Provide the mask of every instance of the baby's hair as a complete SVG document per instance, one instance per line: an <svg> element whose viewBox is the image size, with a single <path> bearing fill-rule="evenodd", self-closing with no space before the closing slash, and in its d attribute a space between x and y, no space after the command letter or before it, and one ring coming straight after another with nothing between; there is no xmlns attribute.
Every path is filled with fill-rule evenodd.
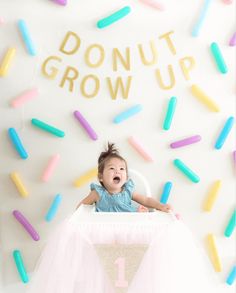
<svg viewBox="0 0 236 293"><path fill-rule="evenodd" d="M103 173L106 162L107 162L112 158L117 158L125 162L126 168L127 170L127 163L125 159L120 155L118 149L116 148L114 143L110 143L108 142L107 148L102 152L101 153L98 159L98 179L100 174L101 175ZM102 184L101 180L100 183Z"/></svg>

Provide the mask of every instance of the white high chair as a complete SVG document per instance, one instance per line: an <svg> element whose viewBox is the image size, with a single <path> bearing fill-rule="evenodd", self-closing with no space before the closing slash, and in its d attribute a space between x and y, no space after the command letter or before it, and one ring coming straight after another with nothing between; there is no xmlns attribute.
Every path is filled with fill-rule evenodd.
<svg viewBox="0 0 236 293"><path fill-rule="evenodd" d="M164 255L161 251L166 249L165 244L168 240L167 239L176 233L174 228L176 223L175 218L172 213L167 213L159 211L147 212L95 212L95 205L81 205L69 219L73 233L73 240L77 247L81 247L81 255L84 255L86 260L83 264L83 269L90 272L94 269L97 275L100 271L100 276L96 279L103 278L105 272L105 276L109 276L110 281L104 279L100 284L102 289L89 289L85 292L118 293L119 292L136 293L146 292L142 288L142 283L141 279L148 274L151 267L161 276L159 272L159 262L163 263L165 259ZM143 185L146 196L151 197L151 193L149 185L145 177L137 171L130 169L129 172L138 190L142 189L139 183ZM126 289L121 286L120 281L127 281ZM152 280L149 287L153 288L157 288ZM128 277L131 271L131 275L136 276L137 280ZM103 289L110 284L114 288Z"/></svg>
<svg viewBox="0 0 236 293"><path fill-rule="evenodd" d="M207 280L201 256L190 232L181 221L176 221L172 213L167 213L159 211L149 212L113 212L95 212L95 206L81 205L72 216L66 219L57 229L49 241L37 268L36 278L33 280L31 293L73 293L77 292L90 293L141 293L145 292L174 293L184 293L213 292L205 286ZM149 185L146 179L138 171L130 170L133 176L140 180L144 186L147 196L151 196Z"/></svg>
<svg viewBox="0 0 236 293"><path fill-rule="evenodd" d="M112 223L119 222L124 222L128 223L132 222L136 222L144 223L145 221L150 222L150 220L155 218L155 220L162 221L166 222L175 220L176 218L173 212L171 211L167 213L156 210L152 212L136 213L118 212L108 212L110 213L102 212L98 212L100 213L95 212L95 205L81 205L73 214L69 220L74 223L83 221L88 222L97 222L95 223L102 222L114 222ZM130 173L133 181L139 185L142 184L144 188L145 193L144 193L147 197L151 197L151 192L149 184L146 178L139 172L133 169L129 169L129 175Z"/></svg>

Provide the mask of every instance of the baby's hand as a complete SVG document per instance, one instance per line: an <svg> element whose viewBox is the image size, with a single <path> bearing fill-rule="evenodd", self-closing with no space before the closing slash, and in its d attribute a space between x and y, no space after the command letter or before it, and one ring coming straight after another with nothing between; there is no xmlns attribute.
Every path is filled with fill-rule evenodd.
<svg viewBox="0 0 236 293"><path fill-rule="evenodd" d="M138 212L149 212L149 209L144 206L140 205L138 208Z"/></svg>
<svg viewBox="0 0 236 293"><path fill-rule="evenodd" d="M172 209L171 206L172 205L166 204L161 204L160 202L160 205L158 209L159 210L163 211L164 212L168 212Z"/></svg>

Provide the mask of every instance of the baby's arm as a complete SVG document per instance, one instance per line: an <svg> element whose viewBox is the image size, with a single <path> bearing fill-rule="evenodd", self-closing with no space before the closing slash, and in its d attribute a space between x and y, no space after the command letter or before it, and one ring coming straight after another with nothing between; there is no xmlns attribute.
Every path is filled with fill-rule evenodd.
<svg viewBox="0 0 236 293"><path fill-rule="evenodd" d="M80 202L76 208L77 210L78 208L81 204L89 205L92 205L93 204L99 200L99 196L97 192L94 190L92 190L87 197L86 197Z"/></svg>
<svg viewBox="0 0 236 293"><path fill-rule="evenodd" d="M135 193L133 193L132 200L133 200L142 205L148 208L152 208L163 211L164 212L169 212L169 211L171 208L172 207L168 204L163 204L154 199L155 198L145 196Z"/></svg>

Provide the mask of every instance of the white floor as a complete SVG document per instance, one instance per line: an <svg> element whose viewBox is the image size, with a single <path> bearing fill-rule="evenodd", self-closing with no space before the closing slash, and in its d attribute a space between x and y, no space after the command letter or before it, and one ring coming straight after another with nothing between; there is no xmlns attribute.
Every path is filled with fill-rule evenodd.
<svg viewBox="0 0 236 293"><path fill-rule="evenodd" d="M17 283L15 284L14 284L4 287L3 291L0 292L2 293L24 293L26 291L26 287L27 285L21 283Z"/></svg>
<svg viewBox="0 0 236 293"><path fill-rule="evenodd" d="M26 292L27 284L19 283L17 283L3 288L5 289L2 291L0 286L0 292L3 293L24 293ZM235 292L236 290L233 291L234 288L235 290L235 284L232 289L232 286L225 285L227 284L222 284L222 286L216 286L216 289L215 287L214 292L205 292L208 293L222 293L222 288L226 293L229 292ZM146 292L149 293L151 292ZM203 292L198 292L201 293ZM94 291L93 293L95 293ZM175 293L177 293L176 291Z"/></svg>

